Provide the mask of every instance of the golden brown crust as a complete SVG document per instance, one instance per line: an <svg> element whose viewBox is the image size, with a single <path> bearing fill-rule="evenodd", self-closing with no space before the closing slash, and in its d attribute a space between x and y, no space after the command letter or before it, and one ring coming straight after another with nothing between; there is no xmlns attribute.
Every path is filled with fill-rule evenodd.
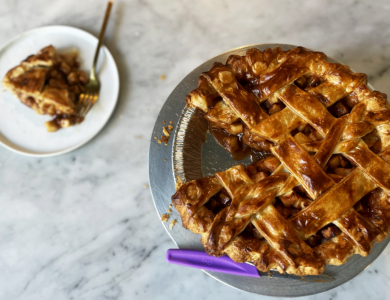
<svg viewBox="0 0 390 300"><path fill-rule="evenodd" d="M271 141L277 142L281 138L299 126L306 123L303 119L294 113L289 109L284 109L274 114L253 128L252 131Z"/></svg>
<svg viewBox="0 0 390 300"><path fill-rule="evenodd" d="M191 183L205 190L191 204L185 196L192 188L189 182L180 193L175 194L172 200L182 217L183 226L203 235L201 241L209 255L219 256L227 253L233 260L240 262L252 261L260 271L274 270L301 275L320 274L327 264L339 265L344 263L354 254L368 256L374 243L382 241L390 232L390 111L385 94L367 89L365 75L352 72L348 66L326 62L326 55L299 47L285 52L279 48L262 50L249 49L245 56L229 56L226 66L217 62L211 70L201 76L207 80L208 94L215 97L215 103L204 101L203 109L209 122L227 131L232 124L244 124L242 140L248 145L256 149L255 137L269 143L268 148L274 155L246 167L238 165L205 180L213 183L214 191L208 194L206 184L201 185L198 180ZM228 205L214 211L207 201L222 188L231 199ZM229 131L238 136L243 131ZM190 203L192 208L188 208L184 203ZM202 80L200 86L207 86Z"/></svg>
<svg viewBox="0 0 390 300"><path fill-rule="evenodd" d="M190 92L188 96L186 98L186 102L189 107L196 107L202 110L206 113L208 112L210 106L220 97L218 93L216 91L209 83L205 77L201 76L199 79L198 84L198 88Z"/></svg>
<svg viewBox="0 0 390 300"><path fill-rule="evenodd" d="M293 85L289 85L277 93L285 104L298 115L320 132L324 136L328 133L334 121L334 118L329 112L315 97L311 96L297 87Z"/></svg>
<svg viewBox="0 0 390 300"><path fill-rule="evenodd" d="M368 149L367 145L361 140L353 149L343 154L348 158L365 171L365 172L375 183L389 194L390 194L390 165L378 156Z"/></svg>
<svg viewBox="0 0 390 300"><path fill-rule="evenodd" d="M300 46L287 52L286 59L273 69L265 74L262 79L255 86L254 88L261 102L273 93L297 79L303 75L309 72L311 68L326 59L326 57L323 53L315 52L310 52Z"/></svg>
<svg viewBox="0 0 390 300"><path fill-rule="evenodd" d="M333 185L333 181L307 152L298 145L294 139L291 136L280 142L279 142L278 146L273 147L272 151L274 154L284 165L298 181L298 182L304 186L306 190L313 199L316 198Z"/></svg>
<svg viewBox="0 0 390 300"><path fill-rule="evenodd" d="M3 81L3 85L8 89L19 90L32 95L39 95L43 88L48 70L47 68L39 67L25 70L22 66L18 66L8 71Z"/></svg>
<svg viewBox="0 0 390 300"><path fill-rule="evenodd" d="M341 234L320 245L314 249L317 254L319 254L326 264L333 265L341 265L347 262L352 255L356 253L353 244L345 234Z"/></svg>
<svg viewBox="0 0 390 300"><path fill-rule="evenodd" d="M196 180L184 184L177 190L175 194L172 198L173 203L175 206L182 206L187 212L190 217L194 216L201 207L215 194L220 191L222 187L218 180L214 177L208 177Z"/></svg>
<svg viewBox="0 0 390 300"><path fill-rule="evenodd" d="M215 63L213 67L209 72L203 73L203 75L220 95L229 106L241 119L249 128L251 128L262 120L269 116L261 109L261 108L258 104L255 96L242 87L240 83L236 79L232 71L227 67L219 63Z"/></svg>
<svg viewBox="0 0 390 300"><path fill-rule="evenodd" d="M321 228L340 217L365 195L376 187L374 183L360 170L356 170L338 184L333 186L329 191L318 198L306 209L297 214L290 219L290 222L305 240L306 239L317 232ZM343 202L339 200L343 198Z"/></svg>
<svg viewBox="0 0 390 300"><path fill-rule="evenodd" d="M355 242L358 247L358 253L363 256L367 256L370 252L372 248L374 239L380 234L380 231L367 221L363 216L358 213L353 209L351 209L341 216L342 217L332 222L339 228L347 235L349 236L351 240Z"/></svg>
<svg viewBox="0 0 390 300"><path fill-rule="evenodd" d="M236 121L240 118L232 111L228 105L226 105L224 101L219 101L213 108L209 110L205 117L209 122L211 122L215 123L221 127L226 124L231 124Z"/></svg>

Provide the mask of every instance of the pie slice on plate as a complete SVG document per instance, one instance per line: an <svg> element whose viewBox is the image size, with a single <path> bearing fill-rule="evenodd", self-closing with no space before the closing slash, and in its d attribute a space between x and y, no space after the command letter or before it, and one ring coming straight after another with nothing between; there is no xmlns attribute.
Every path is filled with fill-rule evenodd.
<svg viewBox="0 0 390 300"><path fill-rule="evenodd" d="M78 116L75 110L75 105L79 95L85 90L84 85L89 81L83 71L79 70L79 64L77 60L78 55L77 51L71 51L63 54L58 52L54 47L50 45L39 51L36 55L32 55L28 57L17 66L8 71L2 82L4 87L15 95L21 102L34 110L37 114L47 114L54 117L52 120L45 123L48 131L52 132L64 127L68 127L82 122L83 118Z"/></svg>

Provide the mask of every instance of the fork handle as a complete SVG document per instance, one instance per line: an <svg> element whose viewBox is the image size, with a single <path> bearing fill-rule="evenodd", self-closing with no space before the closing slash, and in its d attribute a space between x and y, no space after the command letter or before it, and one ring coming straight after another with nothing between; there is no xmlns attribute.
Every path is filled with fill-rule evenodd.
<svg viewBox="0 0 390 300"><path fill-rule="evenodd" d="M109 1L107 5L107 6L104 19L100 33L99 38L98 44L96 50L94 57L93 64L92 63L91 77L95 78L96 65L99 54L100 49L103 42L104 37L106 28L113 3L112 1Z"/></svg>

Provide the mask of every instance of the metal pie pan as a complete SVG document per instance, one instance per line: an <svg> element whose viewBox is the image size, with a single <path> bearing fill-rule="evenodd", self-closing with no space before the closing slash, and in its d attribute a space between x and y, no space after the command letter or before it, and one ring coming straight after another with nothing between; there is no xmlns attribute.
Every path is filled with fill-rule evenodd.
<svg viewBox="0 0 390 300"><path fill-rule="evenodd" d="M169 96L161 110L154 127L149 150L149 176L151 192L156 209L159 216L167 212L171 201L171 197L175 192L175 183L178 178L187 181L211 175L218 171L225 170L238 163L249 164L249 159L241 161L234 161L224 149L218 145L207 131L207 126L201 114L197 110L185 109L185 97L189 92L197 87L198 78L202 72L208 71L214 62L220 62L224 63L231 54L244 55L249 48L257 48L261 50L268 48L280 47L284 50L288 50L297 46L281 44L258 44L234 49L212 58L195 69L182 80ZM238 289L258 294L279 297L297 297L317 294L339 286L355 277L371 264L381 253L390 241L390 237L379 244L375 244L370 254L366 258L356 254L350 258L347 263L340 266L327 266L325 272L335 278L333 282L314 283L264 277L260 279L206 271L205 273L225 284ZM200 240L200 235L195 234L181 226L180 216L174 208L170 220L177 220L178 224L170 231L169 226L170 222L162 223L169 235L179 248L204 250ZM163 135L162 128L168 124L174 125L168 145L159 142L154 137Z"/></svg>

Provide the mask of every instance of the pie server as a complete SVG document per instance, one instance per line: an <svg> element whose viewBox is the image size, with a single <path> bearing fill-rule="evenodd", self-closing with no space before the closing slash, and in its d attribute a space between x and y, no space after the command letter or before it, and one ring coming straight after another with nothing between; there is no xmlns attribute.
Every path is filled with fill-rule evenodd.
<svg viewBox="0 0 390 300"><path fill-rule="evenodd" d="M326 274L305 276L299 276L287 274L281 274L277 271L259 272L255 266L245 263L237 263L235 262L227 256L215 257L209 255L203 251L180 249L170 249L167 251L166 258L167 262L179 265L201 269L209 271L218 272L236 275L262 278L260 277L278 278L310 282L332 282L335 278Z"/></svg>

